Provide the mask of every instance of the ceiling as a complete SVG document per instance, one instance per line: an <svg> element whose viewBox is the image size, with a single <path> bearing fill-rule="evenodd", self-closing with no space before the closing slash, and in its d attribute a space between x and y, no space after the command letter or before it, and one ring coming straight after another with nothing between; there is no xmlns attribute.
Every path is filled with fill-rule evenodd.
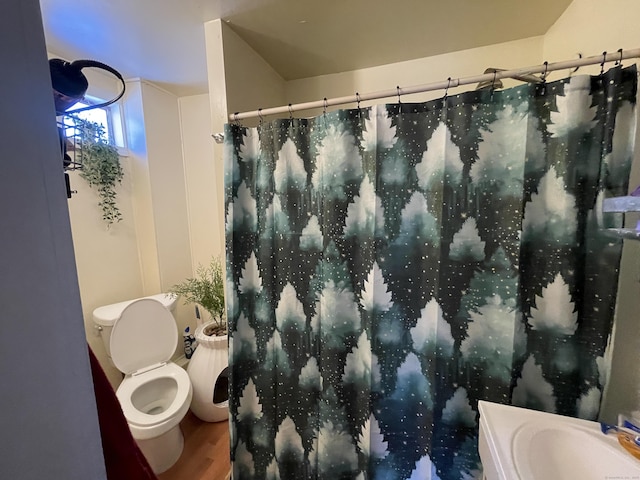
<svg viewBox="0 0 640 480"><path fill-rule="evenodd" d="M208 92L204 32L204 23L220 17L274 68L286 80L317 76L435 55L544 34L568 6L572 0L537 0L533 1L487 0L272 0L40 0L47 48L50 53L69 60L85 58L97 60L118 69L125 78L145 78L180 96Z"/></svg>

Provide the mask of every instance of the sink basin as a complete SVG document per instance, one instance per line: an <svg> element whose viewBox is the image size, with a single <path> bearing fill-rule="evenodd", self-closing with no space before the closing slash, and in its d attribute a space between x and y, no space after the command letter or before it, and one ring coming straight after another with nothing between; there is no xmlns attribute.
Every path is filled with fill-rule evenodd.
<svg viewBox="0 0 640 480"><path fill-rule="evenodd" d="M640 463L619 448L616 441L613 445L609 440L616 440L616 436L607 437L600 432L582 428L576 425L556 425L544 422L527 422L516 430L513 437L512 452L515 468L521 479L563 479L600 480L608 478L640 478Z"/></svg>
<svg viewBox="0 0 640 480"><path fill-rule="evenodd" d="M599 423L521 408L480 401L478 406L480 414L479 451L486 480L569 480L640 479L640 461L623 449L615 435L605 435L601 432Z"/></svg>

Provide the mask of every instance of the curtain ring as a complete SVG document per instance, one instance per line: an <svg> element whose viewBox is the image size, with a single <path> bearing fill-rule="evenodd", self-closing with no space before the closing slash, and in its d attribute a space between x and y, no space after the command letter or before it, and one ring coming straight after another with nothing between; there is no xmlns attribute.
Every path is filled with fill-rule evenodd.
<svg viewBox="0 0 640 480"><path fill-rule="evenodd" d="M492 84L491 82L491 87L492 95L495 88L497 76L497 70L494 70L493 75Z"/></svg>
<svg viewBox="0 0 640 480"><path fill-rule="evenodd" d="M491 84L490 95L490 99L493 100L493 98L495 90L495 86L497 74L497 70L494 70L493 75L493 79Z"/></svg>
<svg viewBox="0 0 640 480"><path fill-rule="evenodd" d="M258 111L259 121L260 125L262 125L264 121L264 118L262 112L262 108L259 108Z"/></svg>
<svg viewBox="0 0 640 480"><path fill-rule="evenodd" d="M443 101L447 99L448 95L448 91L450 87L451 81L451 77L448 77L448 81L447 86L445 90L445 95L444 93Z"/></svg>
<svg viewBox="0 0 640 480"><path fill-rule="evenodd" d="M324 96L323 103L323 115L326 116L328 104L327 98L325 97Z"/></svg>
<svg viewBox="0 0 640 480"><path fill-rule="evenodd" d="M577 72L579 70L580 66L577 66L571 71L570 76L573 73ZM580 53L578 53L578 58L581 59L582 59L582 54Z"/></svg>
<svg viewBox="0 0 640 480"><path fill-rule="evenodd" d="M622 66L622 60L623 50L621 47L619 50L618 48L619 58L616 62L615 65L619 65Z"/></svg>
<svg viewBox="0 0 640 480"><path fill-rule="evenodd" d="M603 53L603 57L602 61L600 65L601 65L601 69L600 73L601 77L604 73L604 66L606 62L606 57L607 53L605 50Z"/></svg>
<svg viewBox="0 0 640 480"><path fill-rule="evenodd" d="M396 87L397 89L398 102L400 105L401 101L401 90L399 86Z"/></svg>
<svg viewBox="0 0 640 480"><path fill-rule="evenodd" d="M237 126L241 125L238 118L239 112L234 112L234 124Z"/></svg>
<svg viewBox="0 0 640 480"><path fill-rule="evenodd" d="M360 111L360 102L361 102L359 93L357 91L356 94L357 107Z"/></svg>
<svg viewBox="0 0 640 480"><path fill-rule="evenodd" d="M290 120L293 120L293 114L292 105L291 103L289 104L288 105L289 116Z"/></svg>
<svg viewBox="0 0 640 480"><path fill-rule="evenodd" d="M542 81L541 88L542 86L541 91L542 95L546 95L546 90L548 71L548 61L544 61L544 71L541 76L541 83Z"/></svg>
<svg viewBox="0 0 640 480"><path fill-rule="evenodd" d="M548 61L546 61L542 64L544 64L544 71L541 76L541 79L543 83L546 83L548 72Z"/></svg>

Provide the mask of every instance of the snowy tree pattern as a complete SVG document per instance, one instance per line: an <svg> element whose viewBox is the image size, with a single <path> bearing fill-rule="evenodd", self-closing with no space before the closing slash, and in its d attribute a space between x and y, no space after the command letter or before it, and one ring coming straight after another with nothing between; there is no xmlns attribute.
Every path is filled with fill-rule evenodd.
<svg viewBox="0 0 640 480"><path fill-rule="evenodd" d="M469 92L421 104L400 103L326 113L318 118L277 120L252 128L227 124L225 131L225 216L230 366L231 452L235 479L471 480L483 478L477 447L479 399L587 418L596 417L609 374L621 241L604 236L601 225L619 226L620 217L604 218L599 209L603 198L627 194L635 131L637 78L635 68L615 68L598 77L577 76L544 85L524 85L506 90Z"/></svg>

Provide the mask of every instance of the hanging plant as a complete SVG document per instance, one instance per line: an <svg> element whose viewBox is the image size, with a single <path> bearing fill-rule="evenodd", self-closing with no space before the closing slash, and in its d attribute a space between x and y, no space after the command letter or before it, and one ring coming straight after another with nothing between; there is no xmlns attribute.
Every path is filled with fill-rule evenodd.
<svg viewBox="0 0 640 480"><path fill-rule="evenodd" d="M78 142L76 154L77 160L81 165L80 176L88 182L90 187L96 188L100 199L98 204L102 210L102 218L106 221L108 226L123 219L116 203L116 184L121 182L123 173L120 163L120 158L117 148L109 143L102 125L97 123L74 118L78 134Z"/></svg>

